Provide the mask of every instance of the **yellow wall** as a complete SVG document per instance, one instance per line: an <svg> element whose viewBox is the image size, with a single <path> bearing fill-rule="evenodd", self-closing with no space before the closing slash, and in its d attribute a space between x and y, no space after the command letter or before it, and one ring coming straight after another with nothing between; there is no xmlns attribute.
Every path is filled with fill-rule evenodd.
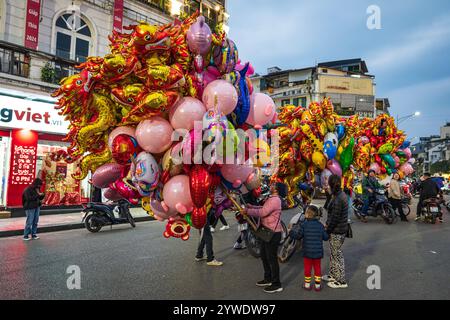
<svg viewBox="0 0 450 320"><path fill-rule="evenodd" d="M329 76L319 75L319 93L343 93L361 95L374 95L373 88L373 80L369 78L357 78L343 77Z"/></svg>

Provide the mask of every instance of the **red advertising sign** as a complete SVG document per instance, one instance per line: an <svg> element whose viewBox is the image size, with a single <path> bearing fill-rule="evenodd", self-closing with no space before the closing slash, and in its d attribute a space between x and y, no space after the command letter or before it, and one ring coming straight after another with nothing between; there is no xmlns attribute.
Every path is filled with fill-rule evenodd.
<svg viewBox="0 0 450 320"><path fill-rule="evenodd" d="M39 29L40 11L40 0L27 0L26 22L25 31L25 47L32 49L37 50L38 46Z"/></svg>
<svg viewBox="0 0 450 320"><path fill-rule="evenodd" d="M38 137L37 132L26 130L13 130L11 137L11 151L10 166L7 201L7 205L13 207L22 205L21 201L22 193L26 187L27 187L32 183L36 176L37 145Z"/></svg>
<svg viewBox="0 0 450 320"><path fill-rule="evenodd" d="M123 0L115 0L114 6L113 23L113 30L117 32L122 32L123 22L123 11L124 5Z"/></svg>

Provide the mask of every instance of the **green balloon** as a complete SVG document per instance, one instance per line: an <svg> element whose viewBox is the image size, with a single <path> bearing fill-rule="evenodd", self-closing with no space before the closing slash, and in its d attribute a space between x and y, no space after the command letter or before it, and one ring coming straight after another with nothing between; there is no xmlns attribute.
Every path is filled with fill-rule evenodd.
<svg viewBox="0 0 450 320"><path fill-rule="evenodd" d="M386 164L391 168L395 168L395 161L393 157L391 156L393 155L387 154L383 154L379 156L386 162Z"/></svg>
<svg viewBox="0 0 450 320"><path fill-rule="evenodd" d="M352 137L350 140L349 144L344 150L341 154L340 157L339 162L341 166L343 172L346 172L350 167L353 161L353 150L355 143L355 139Z"/></svg>
<svg viewBox="0 0 450 320"><path fill-rule="evenodd" d="M191 227L192 225L192 218L191 213L189 213L185 215L185 219Z"/></svg>

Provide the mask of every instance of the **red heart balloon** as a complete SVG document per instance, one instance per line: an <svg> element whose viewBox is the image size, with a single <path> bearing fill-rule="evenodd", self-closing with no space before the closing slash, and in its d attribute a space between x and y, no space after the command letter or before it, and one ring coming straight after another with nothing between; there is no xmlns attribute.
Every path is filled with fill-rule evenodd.
<svg viewBox="0 0 450 320"><path fill-rule="evenodd" d="M202 229L205 226L206 222L207 215L205 206L204 206L200 208L198 208L194 207L194 208L191 215L192 223L193 226L198 229Z"/></svg>
<svg viewBox="0 0 450 320"><path fill-rule="evenodd" d="M199 208L203 207L206 203L208 195L208 192L212 182L211 176L207 170L201 165L194 165L191 170L189 174L190 180L190 191L192 200L195 207Z"/></svg>

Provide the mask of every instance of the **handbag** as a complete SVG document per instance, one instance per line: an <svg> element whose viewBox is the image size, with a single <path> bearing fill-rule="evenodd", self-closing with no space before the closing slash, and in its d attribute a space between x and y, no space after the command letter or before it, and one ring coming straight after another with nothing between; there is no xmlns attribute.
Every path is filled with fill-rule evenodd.
<svg viewBox="0 0 450 320"><path fill-rule="evenodd" d="M258 228L257 229L253 231L256 237L265 242L268 243L271 241L276 232L260 224ZM281 212L276 226L277 227L280 221L281 217ZM269 216L271 214L270 212Z"/></svg>
<svg viewBox="0 0 450 320"><path fill-rule="evenodd" d="M348 229L345 236L347 238L353 238L353 232L351 226L350 222L349 224L348 222Z"/></svg>

